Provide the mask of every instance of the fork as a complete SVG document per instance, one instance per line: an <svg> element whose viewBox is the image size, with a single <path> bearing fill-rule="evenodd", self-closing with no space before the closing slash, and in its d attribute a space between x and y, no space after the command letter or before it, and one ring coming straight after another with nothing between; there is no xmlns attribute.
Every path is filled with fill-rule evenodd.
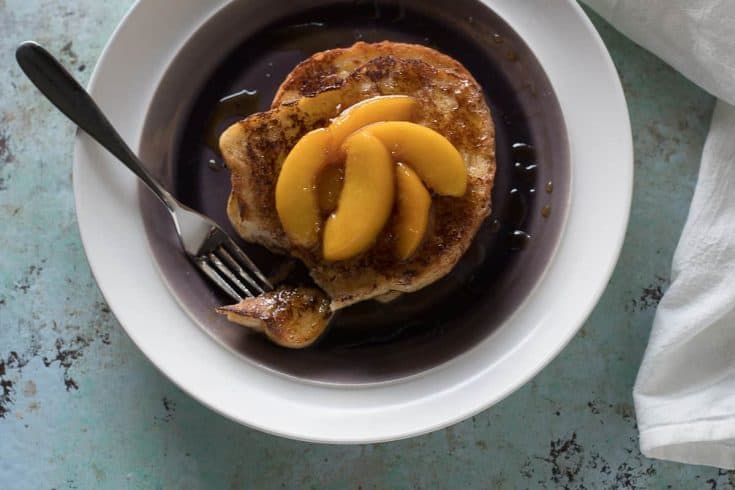
<svg viewBox="0 0 735 490"><path fill-rule="evenodd" d="M167 209L174 223L179 242L189 259L198 267L200 271L236 302L246 297L252 297L274 288L265 276L224 230L212 220L182 204L176 199L154 178L120 136L88 93L47 50L35 42L27 41L17 46L16 59L22 70L37 88L65 115L131 170L161 202Z"/></svg>

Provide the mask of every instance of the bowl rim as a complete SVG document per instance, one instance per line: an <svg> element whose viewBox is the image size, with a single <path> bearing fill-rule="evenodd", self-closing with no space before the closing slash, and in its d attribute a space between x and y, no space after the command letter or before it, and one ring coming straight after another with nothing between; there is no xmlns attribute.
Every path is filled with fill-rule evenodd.
<svg viewBox="0 0 735 490"><path fill-rule="evenodd" d="M121 165L100 163L113 161L87 136L78 132L74 154L73 184L80 236L93 274L113 313L136 345L156 367L183 390L208 407L232 420L274 434L307 441L339 443L369 443L406 438L442 428L474 415L502 399L531 379L563 349L588 317L605 288L621 250L631 206L633 177L633 152L629 117L619 78L605 46L581 7L572 0L551 7L535 5L532 17L523 3L510 0L481 0L516 30L539 60L557 94L567 128L573 180L566 224L555 254L530 296L502 327L470 351L436 369L385 386L345 387L306 384L250 366L201 331L179 306L161 280L146 240L129 239L144 236L142 219L137 211L137 181ZM231 0L204 2L193 0L137 0L120 23L103 50L89 83L89 90L133 148L140 142L146 111L165 69L189 36ZM565 22L565 37L553 36L555 29L547 26ZM140 67L133 73L120 72L121 60ZM152 28L165 12L167 29ZM99 222L116 224L99 234ZM573 61L564 46L575 48ZM547 28L534 19L543 18ZM176 1L176 9L165 8ZM167 349L159 348L166 339Z"/></svg>

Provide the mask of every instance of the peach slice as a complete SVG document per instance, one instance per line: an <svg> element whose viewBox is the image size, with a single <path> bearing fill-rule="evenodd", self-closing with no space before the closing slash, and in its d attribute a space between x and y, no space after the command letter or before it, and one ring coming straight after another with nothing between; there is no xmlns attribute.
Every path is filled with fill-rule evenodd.
<svg viewBox="0 0 735 490"><path fill-rule="evenodd" d="M397 255L400 260L406 260L415 253L423 238L427 228L431 203L431 196L416 173L407 166L401 163L397 163L395 171L397 192L396 200L397 204L397 210L394 227L395 245Z"/></svg>
<svg viewBox="0 0 735 490"><path fill-rule="evenodd" d="M339 149L348 136L363 127L375 123L385 121L406 121L411 120L417 109L417 102L413 97L402 95L393 95L391 96L377 96L360 102L349 107L333 120L329 127L333 140L333 149Z"/></svg>
<svg viewBox="0 0 735 490"><path fill-rule="evenodd" d="M438 194L459 197L466 193L467 181L467 171L462 157L455 147L443 136L434 130L414 123L402 121L388 121L375 123L364 127L362 131L367 131L382 141L392 154L395 160L404 162L412 167L427 186Z"/></svg>
<svg viewBox="0 0 735 490"><path fill-rule="evenodd" d="M321 224L321 215L318 197L316 190L317 184L317 177L329 162L329 158L331 135L327 129L322 128L310 132L300 139L287 156L282 166L276 185L275 193L276 209L280 220L286 234L294 245L308 248L314 246L318 243Z"/></svg>
<svg viewBox="0 0 735 490"><path fill-rule="evenodd" d="M394 200L394 170L390 154L381 141L365 131L358 131L347 138L343 146L346 155L344 183L336 211L327 219L324 230L323 243L323 255L326 260L334 261L343 260L353 257L368 249L373 243L383 228L391 213Z"/></svg>

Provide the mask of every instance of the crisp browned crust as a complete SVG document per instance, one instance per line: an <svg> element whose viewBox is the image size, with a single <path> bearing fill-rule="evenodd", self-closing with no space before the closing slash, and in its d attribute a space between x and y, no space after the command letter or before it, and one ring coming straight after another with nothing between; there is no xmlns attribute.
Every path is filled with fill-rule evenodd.
<svg viewBox="0 0 735 490"><path fill-rule="evenodd" d="M440 70L451 70L479 87L476 81L466 68L455 59L428 47L420 45L384 41L376 43L359 42L347 48L337 48L317 53L295 67L280 86L273 100L272 107L297 100L300 96L312 96L330 87L336 87L355 70L372 59L384 56L392 56L403 59L419 59Z"/></svg>
<svg viewBox="0 0 735 490"><path fill-rule="evenodd" d="M292 348L302 348L311 345L324 331L332 315L329 305L329 300L322 292L312 288L293 288L283 287L273 291L267 292L255 297L245 298L238 304L216 308L217 312L226 316L229 320L265 333L274 342L282 346Z"/></svg>
<svg viewBox="0 0 735 490"><path fill-rule="evenodd" d="M300 258L309 268L315 281L332 299L331 308L336 309L394 291L409 292L423 288L449 272L469 246L481 223L490 211L490 197L495 171L495 149L494 127L480 87L459 64L452 70L438 68L418 58L382 56L362 64L334 87L323 90L315 95L280 105L267 112L253 115L231 126L221 135L220 146L225 160L232 173L233 190L228 203L228 216L242 238ZM418 98L420 109L416 122L436 130L450 140L463 156L469 176L467 193L461 198L433 196L431 225L424 242L412 258L404 262L395 260L389 234L385 233L370 251L351 260L334 263L323 261L319 250L305 250L292 247L284 233L275 209L275 184L283 161L292 147L309 130L324 126L343 109L371 96L403 94ZM309 70L302 63L295 71ZM359 42L357 46L363 51L367 45ZM429 48L417 47L421 53Z"/></svg>

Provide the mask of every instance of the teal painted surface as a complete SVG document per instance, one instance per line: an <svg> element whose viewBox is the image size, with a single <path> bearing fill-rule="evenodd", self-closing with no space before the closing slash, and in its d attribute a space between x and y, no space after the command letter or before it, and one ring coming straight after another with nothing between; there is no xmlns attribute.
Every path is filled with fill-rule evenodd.
<svg viewBox="0 0 735 490"><path fill-rule="evenodd" d="M91 276L77 233L71 187L71 158L74 130L23 78L13 62L14 46L29 37L46 44L85 83L102 47L131 2L86 0L67 2L44 0L0 0L0 203L0 467L0 488L360 488L618 487L731 488L735 482L735 472L647 460L639 453L631 391L658 300L668 284L669 266L695 184L699 158L714 100L593 16L618 68L630 107L636 150L633 213L622 256L603 298L588 322L564 352L530 383L498 405L461 424L419 438L388 444L344 447L306 444L277 438L236 425L199 405L169 382L136 349L109 312Z"/></svg>

